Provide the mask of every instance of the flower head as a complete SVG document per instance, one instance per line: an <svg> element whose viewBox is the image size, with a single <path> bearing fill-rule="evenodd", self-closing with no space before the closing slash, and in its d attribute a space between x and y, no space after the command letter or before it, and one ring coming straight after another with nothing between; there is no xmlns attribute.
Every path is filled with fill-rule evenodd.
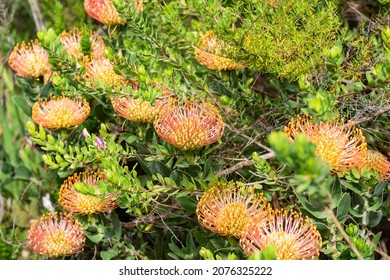
<svg viewBox="0 0 390 280"><path fill-rule="evenodd" d="M126 19L121 18L118 12L113 4L111 0L84 0L84 7L87 14L94 19L100 22L109 26L113 26L122 24L126 22Z"/></svg>
<svg viewBox="0 0 390 280"><path fill-rule="evenodd" d="M247 67L237 63L232 60L221 55L222 51L226 45L222 42L218 41L215 37L213 31L209 31L199 39L199 44L197 48L195 48L195 57L199 62L207 67L212 70L219 71L224 70L228 70L241 69Z"/></svg>
<svg viewBox="0 0 390 280"><path fill-rule="evenodd" d="M223 236L229 236L240 237L246 235L255 216L260 218L266 215L268 209L268 205L265 197L261 194L255 194L253 188L239 187L234 185L227 188L213 187L204 194L197 205L196 212L199 223L206 228Z"/></svg>
<svg viewBox="0 0 390 280"><path fill-rule="evenodd" d="M259 252L269 245L276 245L276 253L277 259L284 260L289 260L312 259L319 256L319 252L322 246L322 238L315 226L308 217L304 218L296 212L276 209L268 212L268 216L260 221L253 223L247 234L240 241L241 246L247 255L250 255L254 252Z"/></svg>
<svg viewBox="0 0 390 280"><path fill-rule="evenodd" d="M363 165L358 168L361 172L363 168L367 170L368 170L372 169L380 174L381 179L386 180L390 178L390 161L381 153L377 151L373 150L367 150L367 151L366 157Z"/></svg>
<svg viewBox="0 0 390 280"><path fill-rule="evenodd" d="M212 143L218 140L222 137L224 130L224 125L222 117L212 105L208 103L199 104L193 101L177 102L170 102L169 105L165 106L154 123L154 127L159 137L176 147L184 151L189 150L193 150Z"/></svg>
<svg viewBox="0 0 390 280"><path fill-rule="evenodd" d="M352 169L361 165L365 158L367 149L367 145L364 137L360 129L352 129L350 125L346 125L328 122L314 123L310 117L306 115L302 117L298 115L296 121L291 120L284 130L285 134L293 141L297 134L303 133L308 139L308 140L316 145L316 156L318 156L331 167L333 173L342 172Z"/></svg>
<svg viewBox="0 0 390 280"><path fill-rule="evenodd" d="M68 32L64 32L60 34L59 38L61 42L62 42L64 46L64 50L70 55L75 57L76 59L81 60L84 56L82 51L81 42L83 34L81 31L76 28ZM90 32L89 38L91 42L91 58L94 59L105 57L105 45L102 37L94 32Z"/></svg>
<svg viewBox="0 0 390 280"><path fill-rule="evenodd" d="M135 87L137 82L130 80L126 79L125 77L117 74L114 70L114 64L110 62L107 58L102 58L100 59L95 59L88 61L85 65L86 72L85 79L93 85L95 80L103 84L107 85L111 87L120 87L124 86L125 87L130 86Z"/></svg>
<svg viewBox="0 0 390 280"><path fill-rule="evenodd" d="M30 41L27 45L23 41L21 45L17 44L14 48L9 57L9 65L19 76L24 77L29 77L35 79L37 79L42 76L47 76L51 71L51 66L48 59L48 54L43 48L37 40L33 40L35 41Z"/></svg>
<svg viewBox="0 0 390 280"><path fill-rule="evenodd" d="M70 128L78 126L81 123L87 118L90 112L90 107L88 102L80 97L73 99L66 97L61 97L57 98L52 96L50 100L46 101L41 99L35 103L32 109L32 118L36 124L40 124L44 127L49 129Z"/></svg>
<svg viewBox="0 0 390 280"><path fill-rule="evenodd" d="M52 258L56 258L62 256L68 256L80 252L83 248L85 241L85 237L83 231L82 231L80 222L70 214L64 213L56 214L47 213L38 220L33 222L28 233L28 244L31 249L37 253Z"/></svg>
<svg viewBox="0 0 390 280"><path fill-rule="evenodd" d="M85 10L88 15L98 21L108 26L112 26L124 24L126 21L125 19L121 18L119 14L111 0L84 0L84 6ZM139 11L143 9L142 0L134 0L136 10Z"/></svg>
<svg viewBox="0 0 390 280"><path fill-rule="evenodd" d="M116 97L111 99L112 104L116 114L127 119L134 122L149 123L153 123L157 117L160 111L161 107L158 102L154 107L151 102L141 99L143 98L121 97Z"/></svg>
<svg viewBox="0 0 390 280"><path fill-rule="evenodd" d="M85 183L91 186L96 189L98 189L97 181L106 181L105 177L103 173L96 173L85 171L87 172L76 173L71 176L70 175L61 186L59 194L59 198L58 202L63 208L69 212L74 213L85 215L90 215L96 213L107 212L114 209L118 206L116 201L114 201L114 195L109 193L103 196L99 195L89 195L83 194L79 192L75 189L74 184L80 182Z"/></svg>

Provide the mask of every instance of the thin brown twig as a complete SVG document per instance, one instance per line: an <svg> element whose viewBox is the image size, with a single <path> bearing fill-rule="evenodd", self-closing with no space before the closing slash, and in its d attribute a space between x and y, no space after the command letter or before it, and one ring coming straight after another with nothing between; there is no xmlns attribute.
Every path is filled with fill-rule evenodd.
<svg viewBox="0 0 390 280"><path fill-rule="evenodd" d="M350 239L346 232L345 232L343 228L339 222L337 218L334 214L332 210L328 208L326 208L325 211L329 218L331 218L338 230L342 235L344 239L350 248L352 250L359 260L364 260L364 259L353 243Z"/></svg>
<svg viewBox="0 0 390 280"><path fill-rule="evenodd" d="M171 214L173 210L172 208L169 208L164 214L160 215L153 216L151 215L142 216L130 222L125 223L121 223L124 228L132 228L137 227L138 224L142 224L151 223L168 218Z"/></svg>
<svg viewBox="0 0 390 280"><path fill-rule="evenodd" d="M369 116L361 118L355 121L353 121L353 124L356 125L366 122L370 121L376 117L382 114L390 111L390 105L388 105L379 110Z"/></svg>
<svg viewBox="0 0 390 280"><path fill-rule="evenodd" d="M267 151L271 153L271 152L275 152L273 150L257 141L254 139L242 133L241 131L234 127L229 125L230 124L225 124L226 127L230 130L237 134L237 135L250 141L250 143L253 143Z"/></svg>
<svg viewBox="0 0 390 280"><path fill-rule="evenodd" d="M219 177L230 174L244 167L251 166L255 164L254 160L251 160L247 159L249 160L244 160L226 169L224 169L216 173L215 176ZM262 157L262 158L266 160L271 158L275 157L275 153L276 152L272 151L268 153L260 156Z"/></svg>

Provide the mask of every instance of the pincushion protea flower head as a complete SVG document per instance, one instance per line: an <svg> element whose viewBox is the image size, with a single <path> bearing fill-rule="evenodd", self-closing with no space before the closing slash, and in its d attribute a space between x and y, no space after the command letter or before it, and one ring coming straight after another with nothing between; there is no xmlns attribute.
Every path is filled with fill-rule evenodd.
<svg viewBox="0 0 390 280"><path fill-rule="evenodd" d="M48 54L43 48L37 40L32 40L27 44L23 41L21 45L17 44L12 51L9 57L9 65L19 76L24 77L29 77L34 79L38 79L39 77L44 76L51 73L51 66L48 59Z"/></svg>
<svg viewBox="0 0 390 280"><path fill-rule="evenodd" d="M50 100L46 101L41 99L35 103L32 109L32 118L37 125L41 125L45 128L53 129L66 128L72 128L77 126L84 121L88 116L90 112L90 107L88 102L84 99L80 97L73 99L68 98L63 96L58 98L52 96Z"/></svg>
<svg viewBox="0 0 390 280"><path fill-rule="evenodd" d="M278 260L290 260L313 259L319 256L319 253L322 246L322 238L315 226L308 217L304 218L296 212L277 209L268 212L268 216L252 224L251 228L247 232L247 234L240 239L240 245L248 256L255 252L259 252L266 247L270 245L276 246L276 255Z"/></svg>
<svg viewBox="0 0 390 280"><path fill-rule="evenodd" d="M70 31L66 31L60 34L59 39L64 44L64 49L70 56L74 56L76 59L81 60L84 56L81 46L81 42L83 34L81 31L75 28ZM91 58L96 59L105 57L105 45L102 37L94 32L90 32L89 38L91 42Z"/></svg>
<svg viewBox="0 0 390 280"><path fill-rule="evenodd" d="M159 137L183 151L189 150L193 150L212 143L219 140L222 136L224 131L224 125L222 117L216 109L209 103L203 103L199 104L193 101L185 101L181 102L177 100L171 102L165 106L154 123L154 127Z"/></svg>
<svg viewBox="0 0 390 280"><path fill-rule="evenodd" d="M94 19L100 22L109 26L113 26L122 24L126 22L126 19L121 18L118 12L113 4L111 0L84 0L84 7L87 14Z"/></svg>
<svg viewBox="0 0 390 280"><path fill-rule="evenodd" d="M390 161L381 153L377 151L373 150L367 150L366 158L365 159L364 164L361 164L363 165L359 167L360 172L361 172L363 168L367 170L371 170L372 169L380 174L381 179L385 180L390 179Z"/></svg>
<svg viewBox="0 0 390 280"><path fill-rule="evenodd" d="M119 14L111 0L84 0L84 7L87 14L94 19L108 26L113 26L123 24L127 21L125 19L121 18ZM134 0L136 10L139 11L143 9L143 5L142 0Z"/></svg>
<svg viewBox="0 0 390 280"><path fill-rule="evenodd" d="M260 219L268 214L269 208L267 201L262 194L255 194L253 188L246 187L242 186L240 187L234 184L231 184L226 187L214 186L203 195L198 204L196 210L196 214L200 224L209 230L217 233L222 236L229 236L240 237L245 235L251 226L254 218Z"/></svg>
<svg viewBox="0 0 390 280"><path fill-rule="evenodd" d="M149 123L153 123L156 119L161 109L162 105L158 101L154 107L151 102L141 99L143 98L121 97L115 97L111 99L112 105L116 114L127 119L134 122Z"/></svg>
<svg viewBox="0 0 390 280"><path fill-rule="evenodd" d="M134 81L126 79L125 77L117 74L114 70L114 64L110 62L107 58L102 58L98 59L94 59L85 63L86 74L85 74L84 78L93 85L95 80L103 84L113 87L132 86L134 89L138 84Z"/></svg>
<svg viewBox="0 0 390 280"><path fill-rule="evenodd" d="M55 258L63 256L68 256L82 251L85 241L85 237L83 231L82 231L80 222L70 214L66 213L55 214L47 213L38 220L33 222L28 233L28 244L31 249L38 254L46 256L50 258Z"/></svg>
<svg viewBox="0 0 390 280"><path fill-rule="evenodd" d="M76 214L86 215L90 215L96 213L107 212L114 209L118 206L116 201L114 201L114 195L109 193L104 196L87 195L79 192L75 189L74 184L78 182L85 183L97 189L98 188L97 181L106 181L104 174L100 172L96 173L85 171L87 172L76 173L71 176L70 175L61 186L59 194L59 198L58 203L67 211Z"/></svg>
<svg viewBox="0 0 390 280"><path fill-rule="evenodd" d="M305 115L303 116L298 116L295 122L293 118L284 129L285 134L292 140L294 140L295 136L302 133L308 138L308 140L316 145L316 156L319 156L324 162L328 163L334 173L340 172L344 172L359 166L364 162L367 150L367 144L361 130L359 129L352 129L350 124L346 125L329 122L314 123L311 117Z"/></svg>
<svg viewBox="0 0 390 280"><path fill-rule="evenodd" d="M214 31L208 31L205 35L200 38L198 47L195 48L195 57L199 62L207 67L212 70L218 71L225 70L232 70L245 68L246 66L239 64L235 62L231 59L221 56L221 50L225 47L223 42L219 42L214 35Z"/></svg>

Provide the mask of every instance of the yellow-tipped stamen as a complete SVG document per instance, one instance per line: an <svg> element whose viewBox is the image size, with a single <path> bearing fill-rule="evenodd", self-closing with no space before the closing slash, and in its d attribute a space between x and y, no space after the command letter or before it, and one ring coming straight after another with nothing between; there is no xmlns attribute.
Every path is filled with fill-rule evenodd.
<svg viewBox="0 0 390 280"><path fill-rule="evenodd" d="M83 231L82 231L80 222L71 215L66 213L54 214L49 213L44 215L38 220L33 222L28 233L28 244L31 249L38 254L46 256L50 258L54 258L71 255L82 251L85 241L85 237Z"/></svg>
<svg viewBox="0 0 390 280"><path fill-rule="evenodd" d="M156 105L152 105L151 102L141 99L143 98L121 97L115 97L111 99L112 105L116 114L122 117L134 122L147 123L153 123L159 115L161 108L159 102L156 102Z"/></svg>
<svg viewBox="0 0 390 280"><path fill-rule="evenodd" d="M51 66L48 59L48 54L43 48L37 40L32 40L27 44L24 42L15 46L9 57L9 65L19 76L24 77L29 77L33 79L37 79L51 73Z"/></svg>
<svg viewBox="0 0 390 280"><path fill-rule="evenodd" d="M87 81L93 85L95 81L107 85L111 87L117 87L119 88L132 86L130 87L136 88L137 84L135 81L127 79L123 76L117 74L114 70L114 64L106 58L102 58L98 59L94 59L90 61L86 61L85 65L86 73L84 77L86 81Z"/></svg>
<svg viewBox="0 0 390 280"><path fill-rule="evenodd" d="M254 218L265 217L269 207L265 198L262 194L255 194L253 188L239 187L234 185L228 188L213 187L203 195L197 206L196 213L200 224L209 230L217 233L222 236L229 236L240 237L246 235Z"/></svg>
<svg viewBox="0 0 390 280"><path fill-rule="evenodd" d="M97 189L98 189L97 181L106 181L105 177L103 173L95 173L87 171L86 172L76 173L69 177L65 181L62 185L60 189L58 202L63 208L69 212L76 214L86 215L90 215L95 213L108 212L118 207L117 203L114 199L114 194L107 194L103 197L99 195L89 195L83 194L77 191L74 186L75 183L80 182L85 183Z"/></svg>
<svg viewBox="0 0 390 280"><path fill-rule="evenodd" d="M127 21L125 19L121 18L119 14L111 0L84 0L84 7L87 14L94 19L108 26L114 26L123 24ZM143 9L143 5L142 0L134 0L136 11L140 11Z"/></svg>
<svg viewBox="0 0 390 280"><path fill-rule="evenodd" d="M368 171L372 169L372 170L379 173L382 180L385 180L390 179L390 161L381 153L377 151L373 150L368 150L366 156L364 163L359 168L360 172L364 169Z"/></svg>
<svg viewBox="0 0 390 280"><path fill-rule="evenodd" d="M183 151L197 149L203 146L208 145L217 141L222 137L224 130L224 124L221 116L211 104L207 103L198 104L198 103L192 101L178 102L172 101L163 109L154 123L154 127L158 135L164 140Z"/></svg>
<svg viewBox="0 0 390 280"><path fill-rule="evenodd" d="M70 56L74 56L78 60L82 60L84 56L81 46L81 42L83 34L81 31L75 28L70 31L66 31L60 34L59 38L63 45L64 49ZM105 57L105 50L106 46L105 45L102 37L96 33L91 31L89 38L91 42L91 56L90 54L91 59L99 59Z"/></svg>
<svg viewBox="0 0 390 280"><path fill-rule="evenodd" d="M88 102L84 99L80 97L73 99L66 97L61 97L57 98L52 96L50 100L46 101L41 99L35 103L32 109L32 118L37 124L49 129L70 128L76 127L81 123L85 121L88 116L90 112L90 107Z"/></svg>
<svg viewBox="0 0 390 280"><path fill-rule="evenodd" d="M334 173L343 172L361 166L362 162L364 162L367 150L367 144L361 130L359 129L353 129L351 125L338 124L330 121L318 123L314 123L311 117L306 115L302 116L297 116L296 120L292 119L284 129L285 134L293 141L298 134L303 133L308 139L308 140L316 145L316 156L319 156L324 162L328 163Z"/></svg>
<svg viewBox="0 0 390 280"><path fill-rule="evenodd" d="M224 70L228 70L241 69L246 67L246 66L239 64L228 58L222 56L222 51L225 46L223 42L218 41L214 35L214 31L209 31L199 39L199 45L195 49L195 57L199 62L207 67L212 70L219 71Z"/></svg>
<svg viewBox="0 0 390 280"><path fill-rule="evenodd" d="M308 217L304 217L296 212L276 209L268 212L268 216L252 224L247 235L243 236L240 241L241 246L248 256L255 252L260 252L268 246L273 245L276 247L276 255L278 260L291 260L314 259L318 257L322 246L322 238L315 226Z"/></svg>

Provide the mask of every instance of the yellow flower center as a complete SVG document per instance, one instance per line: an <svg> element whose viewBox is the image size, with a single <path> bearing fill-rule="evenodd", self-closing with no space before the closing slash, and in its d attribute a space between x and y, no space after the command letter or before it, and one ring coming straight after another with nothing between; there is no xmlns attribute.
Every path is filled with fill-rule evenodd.
<svg viewBox="0 0 390 280"><path fill-rule="evenodd" d="M268 235L267 236L265 242L264 247L271 245L275 245L277 249L276 254L278 259L283 260L296 260L300 259L299 248L299 244L297 241L297 235L284 232L283 230L278 232L274 232Z"/></svg>
<svg viewBox="0 0 390 280"><path fill-rule="evenodd" d="M219 212L216 218L215 224L218 231L221 235L235 236L239 237L246 233L249 227L251 218L248 209L245 205L238 203L230 203L223 207Z"/></svg>
<svg viewBox="0 0 390 280"><path fill-rule="evenodd" d="M42 242L42 248L46 253L49 257L51 257L55 258L59 256L69 255L73 253L74 253L74 243L72 239L67 233L60 229L54 229L49 233L44 236L44 238Z"/></svg>
<svg viewBox="0 0 390 280"><path fill-rule="evenodd" d="M344 135L337 135L337 138L331 134L325 135L320 132L318 137L314 137L310 140L317 146L316 151L316 155L321 157L323 161L328 163L330 167L334 168L340 165L342 159L343 153L342 153L345 147L348 142L348 138Z"/></svg>
<svg viewBox="0 0 390 280"><path fill-rule="evenodd" d="M74 204L78 207L78 212L81 213L88 215L95 213L97 213L102 212L103 206L103 200L99 197L98 196L86 195L79 193L77 196L77 202Z"/></svg>

